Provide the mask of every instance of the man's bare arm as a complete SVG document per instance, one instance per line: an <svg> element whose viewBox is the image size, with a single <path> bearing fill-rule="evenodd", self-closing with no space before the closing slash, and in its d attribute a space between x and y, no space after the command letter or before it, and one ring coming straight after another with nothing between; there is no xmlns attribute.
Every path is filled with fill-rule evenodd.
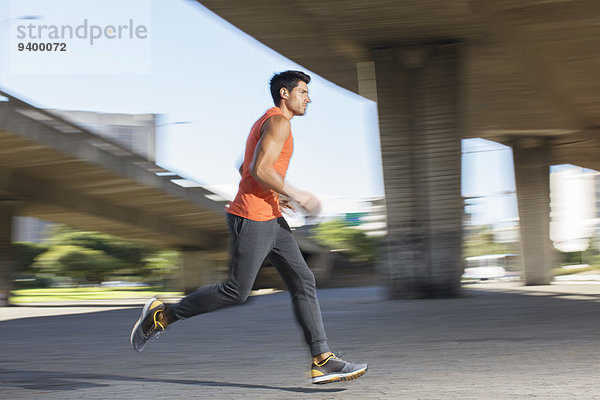
<svg viewBox="0 0 600 400"><path fill-rule="evenodd" d="M284 191L284 178L275 170L274 165L278 159L285 143L291 133L291 129L289 120L282 116L277 115L268 119L263 125L261 133L261 138L257 144L252 162L250 166L252 175L256 179L262 184L270 189L282 194L287 195Z"/></svg>
<svg viewBox="0 0 600 400"><path fill-rule="evenodd" d="M252 175L255 179L268 188L274 191L290 198L296 201L309 212L314 213L320 211L320 202L316 197L307 192L295 188L287 183L281 175L275 170L274 165L279 157L286 141L289 137L291 133L291 128L289 120L282 116L277 115L268 119L263 125L261 138L256 147L253 160L250 167Z"/></svg>

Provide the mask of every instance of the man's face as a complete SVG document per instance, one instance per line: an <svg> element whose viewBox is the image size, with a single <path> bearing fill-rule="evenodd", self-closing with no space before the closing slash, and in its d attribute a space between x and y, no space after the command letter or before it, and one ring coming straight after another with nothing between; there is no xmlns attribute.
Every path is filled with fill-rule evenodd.
<svg viewBox="0 0 600 400"><path fill-rule="evenodd" d="M303 81L299 81L298 85L289 93L288 97L283 99L286 101L286 105L289 110L293 112L294 115L304 115L308 104L311 101L309 97L308 92L307 84Z"/></svg>

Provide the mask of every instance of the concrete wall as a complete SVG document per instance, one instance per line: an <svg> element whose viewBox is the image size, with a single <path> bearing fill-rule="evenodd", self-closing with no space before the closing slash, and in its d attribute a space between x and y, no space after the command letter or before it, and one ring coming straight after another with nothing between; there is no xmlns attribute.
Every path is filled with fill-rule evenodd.
<svg viewBox="0 0 600 400"><path fill-rule="evenodd" d="M519 215L524 279L525 285L545 285L550 283L552 279L552 274L551 270L554 264L553 247L550 238L550 181L549 176L550 170L551 150L550 141L538 138L533 139L521 139L515 142L513 146Z"/></svg>
<svg viewBox="0 0 600 400"><path fill-rule="evenodd" d="M12 231L15 202L11 200L6 200L0 199L0 307L7 305L8 295L11 289L12 281L14 273L13 262L11 255Z"/></svg>
<svg viewBox="0 0 600 400"><path fill-rule="evenodd" d="M387 267L392 297L406 298L457 296L460 291L460 278L463 267L461 252L463 210L460 189L461 166L460 49L456 44L386 49L375 52L378 107L388 224Z"/></svg>

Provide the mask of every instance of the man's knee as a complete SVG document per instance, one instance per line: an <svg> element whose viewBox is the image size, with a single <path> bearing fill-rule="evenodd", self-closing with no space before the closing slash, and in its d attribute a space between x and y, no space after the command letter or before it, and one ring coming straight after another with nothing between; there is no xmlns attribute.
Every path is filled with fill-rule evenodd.
<svg viewBox="0 0 600 400"><path fill-rule="evenodd" d="M239 293L238 295L231 298L230 300L232 304L237 305L242 304L246 302L249 296L249 294L247 294Z"/></svg>
<svg viewBox="0 0 600 400"><path fill-rule="evenodd" d="M315 277L313 273L310 269L307 268L305 275L304 273L302 278L306 288L312 289L315 289L316 285L316 282Z"/></svg>
<svg viewBox="0 0 600 400"><path fill-rule="evenodd" d="M234 305L243 304L248 298L251 291L245 288L241 288L237 285L229 282L222 285L220 289L221 294L223 299L229 304Z"/></svg>
<svg viewBox="0 0 600 400"><path fill-rule="evenodd" d="M311 271L307 269L307 271L299 276L299 281L295 284L293 288L290 288L293 293L298 294L313 295L316 291L316 283L314 275Z"/></svg>

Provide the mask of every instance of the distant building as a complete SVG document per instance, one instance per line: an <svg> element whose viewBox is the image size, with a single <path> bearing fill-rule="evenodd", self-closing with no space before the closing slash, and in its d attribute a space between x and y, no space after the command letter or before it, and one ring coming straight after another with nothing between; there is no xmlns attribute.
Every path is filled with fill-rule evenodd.
<svg viewBox="0 0 600 400"><path fill-rule="evenodd" d="M561 251L566 252L582 251L586 250L589 244L589 238L593 236L597 214L596 200L597 182L597 172L574 166L566 166L557 171L553 171L550 175L551 218L550 225L550 237L554 243L554 247Z"/></svg>
<svg viewBox="0 0 600 400"><path fill-rule="evenodd" d="M52 113L81 127L150 161L155 163L156 145L156 114L130 114L102 113L86 111L60 110L47 110ZM14 222L13 241L18 242L33 242L38 243L43 240L44 231L51 227L53 223L29 217L17 217Z"/></svg>
<svg viewBox="0 0 600 400"><path fill-rule="evenodd" d="M385 236L387 233L387 216L384 196L367 199L358 201L354 210L341 215L342 220L343 219L347 226L361 230L368 236ZM335 216L339 218L340 216Z"/></svg>
<svg viewBox="0 0 600 400"><path fill-rule="evenodd" d="M50 228L53 224L49 222L35 218L29 217L15 217L13 223L13 227L12 240L15 242L25 242L38 243L42 242L44 231Z"/></svg>
<svg viewBox="0 0 600 400"><path fill-rule="evenodd" d="M152 162L155 162L156 146L156 114L131 114L103 113L84 111L58 110L47 110L86 129L143 157Z"/></svg>
<svg viewBox="0 0 600 400"><path fill-rule="evenodd" d="M519 225L516 220L515 222L500 224L494 228L494 241L498 243L512 243L520 241L520 234Z"/></svg>
<svg viewBox="0 0 600 400"><path fill-rule="evenodd" d="M387 217L385 201L385 197L376 197L368 200L368 209L365 214L360 217L357 228L363 230L366 235L371 236L383 236L387 235Z"/></svg>

